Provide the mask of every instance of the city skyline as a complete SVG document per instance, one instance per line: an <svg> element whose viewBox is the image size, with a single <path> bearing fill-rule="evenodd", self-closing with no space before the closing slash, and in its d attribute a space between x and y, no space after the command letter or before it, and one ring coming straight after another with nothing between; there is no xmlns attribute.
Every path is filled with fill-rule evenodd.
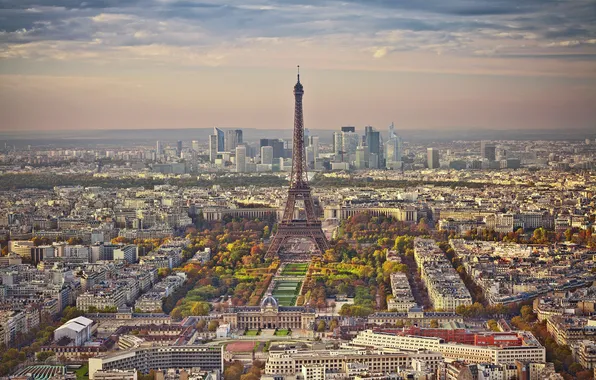
<svg viewBox="0 0 596 380"><path fill-rule="evenodd" d="M291 95L288 91L296 64L303 66L303 80L309 91L306 101L305 128L334 129L341 125L374 125L380 127L395 119L397 128L441 129L474 128L485 129L592 128L596 113L592 106L596 101L596 76L592 66L596 55L596 27L593 1L555 2L481 2L451 1L447 3L328 1L311 4L302 0L283 5L280 1L234 1L227 4L188 2L121 3L89 2L81 4L56 0L50 4L33 1L4 2L0 14L0 89L0 109L5 117L0 130L207 128L220 125L240 128L281 129L292 128Z"/></svg>

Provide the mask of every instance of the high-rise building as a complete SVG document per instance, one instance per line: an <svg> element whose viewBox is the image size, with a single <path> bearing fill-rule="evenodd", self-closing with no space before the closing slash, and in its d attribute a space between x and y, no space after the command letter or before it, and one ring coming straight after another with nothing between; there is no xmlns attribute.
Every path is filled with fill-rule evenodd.
<svg viewBox="0 0 596 380"><path fill-rule="evenodd" d="M379 157L377 154L373 153L369 153L369 163L368 167L372 169L378 169L379 167Z"/></svg>
<svg viewBox="0 0 596 380"><path fill-rule="evenodd" d="M162 146L161 141L157 141L156 144L156 153L158 156L162 154L163 147Z"/></svg>
<svg viewBox="0 0 596 380"><path fill-rule="evenodd" d="M195 152L199 152L199 141L197 140L192 140L192 148Z"/></svg>
<svg viewBox="0 0 596 380"><path fill-rule="evenodd" d="M272 146L267 146L267 145L261 147L261 163L264 164L273 165L274 155L274 151Z"/></svg>
<svg viewBox="0 0 596 380"><path fill-rule="evenodd" d="M260 146L261 148L265 146L271 146L273 149L273 157L274 159L283 158L284 156L284 143L282 140L276 139L261 139L260 142Z"/></svg>
<svg viewBox="0 0 596 380"><path fill-rule="evenodd" d="M180 157L181 157L182 151L182 141L178 140L180 141L177 141L176 150L177 156Z"/></svg>
<svg viewBox="0 0 596 380"><path fill-rule="evenodd" d="M397 135L395 132L395 127L393 122L392 122L389 127L388 130L388 138L391 139L398 136Z"/></svg>
<svg viewBox="0 0 596 380"><path fill-rule="evenodd" d="M381 151L381 139L380 132L372 130L372 128L373 127L365 127L367 128L371 128L371 129L366 131L365 137L366 141L366 145L368 148L369 153L374 153L378 155L380 155Z"/></svg>
<svg viewBox="0 0 596 380"><path fill-rule="evenodd" d="M236 157L235 156L236 164L236 172L242 173L245 172L246 168L246 146L242 145L238 145L235 149Z"/></svg>
<svg viewBox="0 0 596 380"><path fill-rule="evenodd" d="M209 159L211 163L214 163L216 158L217 158L218 148L218 136L215 134L209 136Z"/></svg>
<svg viewBox="0 0 596 380"><path fill-rule="evenodd" d="M355 165L354 165L356 170L361 170L366 168L367 164L367 153L368 147L364 146L358 146L356 150Z"/></svg>
<svg viewBox="0 0 596 380"><path fill-rule="evenodd" d="M435 148L428 148L427 151L427 162L428 168L433 169L437 169L440 167L439 154L439 150Z"/></svg>
<svg viewBox="0 0 596 380"><path fill-rule="evenodd" d="M359 135L355 131L355 127L349 126L341 127L341 132L334 132L333 137L333 148L336 162L351 162L355 159L356 149L360 144L360 139Z"/></svg>
<svg viewBox="0 0 596 380"><path fill-rule="evenodd" d="M243 143L243 134L242 130L238 129L234 130L230 130L226 131L225 147L225 151L229 152L233 152L235 148L239 145Z"/></svg>
<svg viewBox="0 0 596 380"><path fill-rule="evenodd" d="M385 156L386 162L385 164L387 168L392 168L396 167L396 163L401 162L403 154L402 144L402 140L399 136L395 135L396 136L388 140L385 144ZM381 159L379 156L379 162ZM381 165L381 162L378 163Z"/></svg>
<svg viewBox="0 0 596 380"><path fill-rule="evenodd" d="M333 135L333 151L336 158L340 157L342 155L343 145L343 133L341 132L334 132Z"/></svg>
<svg viewBox="0 0 596 380"><path fill-rule="evenodd" d="M481 141L481 155L483 159L490 161L495 161L496 159L496 145L492 143L485 141Z"/></svg>
<svg viewBox="0 0 596 380"><path fill-rule="evenodd" d="M344 162L349 162L355 158L356 150L360 143L360 138L358 134L354 132L343 132L342 143L342 149L344 153Z"/></svg>
<svg viewBox="0 0 596 380"><path fill-rule="evenodd" d="M309 146L313 148L313 155L315 159L318 158L319 154L319 137L317 136L310 136L309 139Z"/></svg>
<svg viewBox="0 0 596 380"><path fill-rule="evenodd" d="M225 136L223 131L218 128L214 127L214 135L216 135L217 147L217 152L224 152L225 150Z"/></svg>

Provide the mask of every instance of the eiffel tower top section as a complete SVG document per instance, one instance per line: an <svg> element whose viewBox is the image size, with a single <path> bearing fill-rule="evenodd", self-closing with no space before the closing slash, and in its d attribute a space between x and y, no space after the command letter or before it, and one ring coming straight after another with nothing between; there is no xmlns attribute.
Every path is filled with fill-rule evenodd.
<svg viewBox="0 0 596 380"><path fill-rule="evenodd" d="M293 145L293 158L291 180L290 185L290 189L309 189L308 185L306 165L306 160L304 148L304 126L302 100L304 92L303 87L300 81L299 65L298 67L297 82L294 87L295 105L294 122Z"/></svg>

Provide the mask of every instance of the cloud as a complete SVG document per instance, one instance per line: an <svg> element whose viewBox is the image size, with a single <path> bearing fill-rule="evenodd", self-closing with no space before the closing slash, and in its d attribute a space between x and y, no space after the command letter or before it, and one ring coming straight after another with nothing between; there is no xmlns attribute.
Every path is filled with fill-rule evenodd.
<svg viewBox="0 0 596 380"><path fill-rule="evenodd" d="M594 0L529 0L521 2L514 0L401 0L229 0L225 5L217 2L185 0L0 0L0 57L7 59L67 59L107 63L139 60L146 63L192 65L231 65L255 59L251 55L259 53L264 64L278 60L275 49L286 48L292 54L300 55L290 44L300 48L304 54L322 54L319 61L328 63L338 61L331 55L344 54L355 62L366 62L371 57L388 59L404 52L419 52L457 57L493 57L501 55L558 55L561 49L574 49L574 55L594 53L596 37L596 4Z"/></svg>
<svg viewBox="0 0 596 380"><path fill-rule="evenodd" d="M374 58L381 58L388 54L388 48L386 47L381 47L383 48L376 49L373 55Z"/></svg>

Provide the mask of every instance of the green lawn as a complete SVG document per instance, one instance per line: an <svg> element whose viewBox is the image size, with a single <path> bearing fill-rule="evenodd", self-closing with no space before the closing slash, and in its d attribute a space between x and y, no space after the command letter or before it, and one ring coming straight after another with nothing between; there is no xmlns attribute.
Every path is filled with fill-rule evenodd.
<svg viewBox="0 0 596 380"><path fill-rule="evenodd" d="M243 335L248 336L257 336L258 334L258 330L247 330L245 334Z"/></svg>
<svg viewBox="0 0 596 380"><path fill-rule="evenodd" d="M89 379L88 375L88 371L89 369L87 364L85 365L84 365L75 372L77 380L87 380Z"/></svg>
<svg viewBox="0 0 596 380"><path fill-rule="evenodd" d="M275 285L272 295L277 299L280 306L294 306L302 283L298 281L278 281Z"/></svg>
<svg viewBox="0 0 596 380"><path fill-rule="evenodd" d="M307 274L309 264L305 263L291 263L286 265L282 271L281 275L292 276L303 276Z"/></svg>
<svg viewBox="0 0 596 380"><path fill-rule="evenodd" d="M289 335L290 332L288 330L284 329L278 329L275 333L276 336L285 336Z"/></svg>

